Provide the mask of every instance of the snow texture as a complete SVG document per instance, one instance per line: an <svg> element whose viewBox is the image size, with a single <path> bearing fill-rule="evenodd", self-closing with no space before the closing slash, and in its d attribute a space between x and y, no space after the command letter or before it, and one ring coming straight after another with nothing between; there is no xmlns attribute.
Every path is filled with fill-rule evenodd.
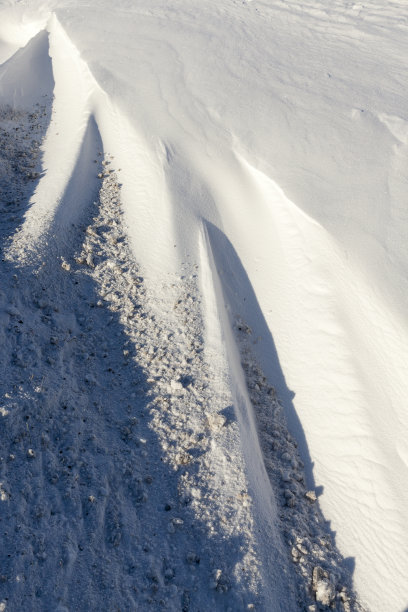
<svg viewBox="0 0 408 612"><path fill-rule="evenodd" d="M408 377L406 160L408 133L405 94L408 14L404 2L375 0L369 6L337 0L328 5L317 0L162 2L98 1L92 6L82 0L0 1L0 332L2 377L0 381L0 610L161 610L189 612L219 610L378 612L406 610L408 471L406 394Z"/></svg>

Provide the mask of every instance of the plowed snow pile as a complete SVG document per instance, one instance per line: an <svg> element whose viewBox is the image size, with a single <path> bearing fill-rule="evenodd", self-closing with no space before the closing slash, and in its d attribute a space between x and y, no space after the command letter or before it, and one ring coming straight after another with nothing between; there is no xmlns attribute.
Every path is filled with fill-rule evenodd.
<svg viewBox="0 0 408 612"><path fill-rule="evenodd" d="M403 2L372 1L369 6L337 0L331 3L285 1L129 1L87 3L80 0L1 0L0 5L0 329L2 374L0 385L0 610L143 610L184 611L402 611L406 609L408 482L408 326L406 318L408 267L406 58L408 54L408 10Z"/></svg>

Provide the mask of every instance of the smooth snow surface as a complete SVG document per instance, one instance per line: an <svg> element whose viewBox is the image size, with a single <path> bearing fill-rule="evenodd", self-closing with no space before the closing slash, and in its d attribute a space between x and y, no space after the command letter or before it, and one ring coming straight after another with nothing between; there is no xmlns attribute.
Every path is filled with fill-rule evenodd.
<svg viewBox="0 0 408 612"><path fill-rule="evenodd" d="M0 0L0 182L2 271L0 289L2 364L0 514L2 531L0 610L261 610L266 612L328 609L384 612L408 609L408 408L408 207L408 109L406 99L408 43L408 7L405 1L233 0L118 0L113 4L103 0Z"/></svg>

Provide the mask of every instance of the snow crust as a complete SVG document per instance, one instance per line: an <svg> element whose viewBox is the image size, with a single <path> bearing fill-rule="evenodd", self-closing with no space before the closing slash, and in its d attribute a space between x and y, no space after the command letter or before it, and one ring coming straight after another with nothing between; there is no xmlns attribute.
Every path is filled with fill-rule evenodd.
<svg viewBox="0 0 408 612"><path fill-rule="evenodd" d="M408 16L406 2L287 1L121 2L69 0L0 2L0 76L3 352L1 513L7 543L4 609L21 609L36 596L32 609L100 609L108 597L122 609L258 609L262 610L329 609L403 610L407 607L408 415L406 404L408 377L408 256L407 175L408 119L405 96ZM78 444L79 420L85 418L87 443Z"/></svg>

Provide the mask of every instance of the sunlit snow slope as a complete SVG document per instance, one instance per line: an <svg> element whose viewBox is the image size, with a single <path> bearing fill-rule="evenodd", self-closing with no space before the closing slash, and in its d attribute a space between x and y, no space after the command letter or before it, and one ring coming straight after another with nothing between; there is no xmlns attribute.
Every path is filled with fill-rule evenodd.
<svg viewBox="0 0 408 612"><path fill-rule="evenodd" d="M119 2L70 0L35 2L0 2L0 99L18 108L47 94L54 96L50 126L44 130L42 174L30 199L30 207L9 248L9 256L27 262L43 247L49 228L67 242L71 225L81 216L82 202L93 198L95 173L89 127L95 121L102 136L104 150L115 153L115 168L120 168L121 194L129 245L148 282L158 289L188 261L199 262L199 293L202 298L208 350L220 355L230 369L229 389L237 406L245 385L230 327L240 318L252 331L249 350L270 384L276 388L305 467L309 488L318 490L320 507L353 574L354 585L362 602L372 611L401 611L407 608L408 542L408 412L405 404L408 393L408 184L407 180L408 124L407 100L408 10L406 2L286 1L123 1ZM241 416L239 439L248 482L252 483L256 508L250 518L266 529L276 509L267 485L255 424ZM41 31L36 53L12 55ZM288 597L292 587L283 583L265 594ZM173 293L163 294L162 312L173 307Z"/></svg>

